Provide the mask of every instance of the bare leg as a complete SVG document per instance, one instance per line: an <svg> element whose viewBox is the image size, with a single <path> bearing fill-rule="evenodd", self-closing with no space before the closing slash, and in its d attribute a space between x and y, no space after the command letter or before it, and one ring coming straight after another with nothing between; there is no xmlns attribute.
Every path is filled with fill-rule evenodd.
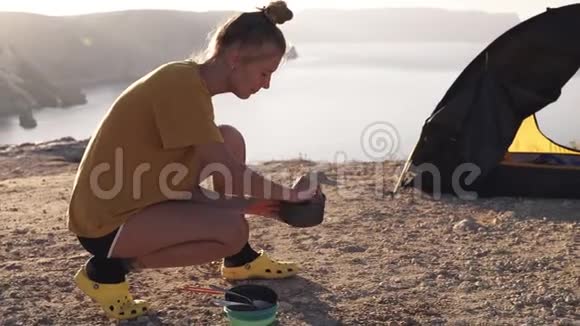
<svg viewBox="0 0 580 326"><path fill-rule="evenodd" d="M240 261L244 264L259 256L248 244L249 228L244 216L244 200L230 200L224 200L223 205L214 202L210 205L188 201L164 202L144 209L130 218L124 225L112 253L112 257L134 259L138 266L146 268L178 267L204 263L223 258ZM245 161L245 145L243 137L235 128L228 126L220 126L220 130L229 149L235 157ZM226 181L221 173L213 173L214 191L224 194L230 186L232 196L243 197L244 191L243 184L226 185Z"/></svg>
<svg viewBox="0 0 580 326"><path fill-rule="evenodd" d="M220 209L216 203L210 206L189 201L175 201L162 203L148 207L133 216L125 223L112 252L112 257L123 258L133 258L140 267L149 268L175 267L186 266L204 263L235 255L248 246L249 229L242 210L230 207L240 205L234 204L235 200L226 200ZM241 160L245 160L245 144L242 136L235 128L228 126L220 126L220 130L229 149L233 155ZM219 172L212 175L215 191L224 194L226 189L225 178ZM243 185L233 184L232 195L243 196Z"/></svg>
<svg viewBox="0 0 580 326"><path fill-rule="evenodd" d="M117 241L111 253L114 258L128 258L140 268L156 268L188 266L212 261L236 253L247 243L248 227L244 218L240 217L241 209L218 208L189 201L169 201L147 207L127 220L118 234ZM103 284L91 278L87 270L94 266L89 262L74 275L75 282L82 291L98 303L108 316L119 319L124 319L138 317L148 310L149 305L141 300L134 300L129 291L128 282L122 281Z"/></svg>
<svg viewBox="0 0 580 326"><path fill-rule="evenodd" d="M222 125L219 128L225 141L226 146L233 156L243 163L246 159L246 150L245 141L241 133L231 126ZM216 173L212 175L214 192L215 191L222 194L226 192L226 186L231 188L232 195L237 196L244 196L244 191L243 184L235 183L231 185L226 185L226 181L224 177L221 173Z"/></svg>
<svg viewBox="0 0 580 326"><path fill-rule="evenodd" d="M112 257L127 258L134 258L140 267L151 268L174 267L186 266L210 262L238 252L247 243L248 235L248 227L246 222L239 213L232 213L232 210L224 210L187 201L173 201L159 204L146 208L133 216L125 223L112 253Z"/></svg>
<svg viewBox="0 0 580 326"><path fill-rule="evenodd" d="M225 257L221 272L224 278L232 280L243 280L253 278L283 278L290 277L297 274L300 268L295 264L290 262L279 262L271 259L265 254L261 255L252 249L248 242L238 253ZM246 157L246 151L244 138L239 131L232 127L228 126L220 126L220 130L224 138L226 145L232 154L241 161L245 163ZM235 184L227 185L224 176L216 172L213 176L214 191L224 194L229 188L234 196L244 196L245 190L242 184ZM243 218L243 214L239 217Z"/></svg>
<svg viewBox="0 0 580 326"><path fill-rule="evenodd" d="M242 162L246 162L246 148L245 141L241 133L233 127L225 125L219 126L219 128L228 149L235 158ZM252 261L260 255L247 243L237 252L224 258L224 266L240 266ZM224 194L230 188L233 196L243 197L245 193L244 184L234 183L230 185L226 185L226 180L223 175L219 173L212 174L213 187L214 191ZM239 216L244 219L244 213Z"/></svg>

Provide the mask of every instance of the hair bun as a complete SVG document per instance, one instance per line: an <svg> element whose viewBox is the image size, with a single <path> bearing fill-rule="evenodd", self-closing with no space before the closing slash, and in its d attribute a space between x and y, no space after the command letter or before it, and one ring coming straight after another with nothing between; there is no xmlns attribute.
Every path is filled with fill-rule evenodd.
<svg viewBox="0 0 580 326"><path fill-rule="evenodd" d="M286 1L277 0L279 1L274 1L270 2L268 6L261 9L261 10L272 23L277 24L282 24L292 19L293 17L293 13L287 6Z"/></svg>

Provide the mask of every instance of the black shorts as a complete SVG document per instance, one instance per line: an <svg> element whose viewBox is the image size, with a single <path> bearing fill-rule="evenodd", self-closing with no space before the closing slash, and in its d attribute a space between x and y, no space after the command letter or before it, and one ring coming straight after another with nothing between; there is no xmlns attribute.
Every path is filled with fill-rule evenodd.
<svg viewBox="0 0 580 326"><path fill-rule="evenodd" d="M116 229L110 233L104 236L97 238L90 238L78 237L81 244L87 251L96 257L101 258L110 258L111 250L115 243L119 232L121 227Z"/></svg>

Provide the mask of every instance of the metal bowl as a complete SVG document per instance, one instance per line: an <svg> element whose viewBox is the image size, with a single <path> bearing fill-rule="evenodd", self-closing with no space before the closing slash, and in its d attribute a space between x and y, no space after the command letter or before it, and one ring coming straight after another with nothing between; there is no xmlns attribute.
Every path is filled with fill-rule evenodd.
<svg viewBox="0 0 580 326"><path fill-rule="evenodd" d="M299 203L284 201L281 202L280 211L279 215L282 221L292 226L301 228L308 227L312 227L321 224L324 218L324 214L326 197L323 193L320 198L304 202L297 202Z"/></svg>

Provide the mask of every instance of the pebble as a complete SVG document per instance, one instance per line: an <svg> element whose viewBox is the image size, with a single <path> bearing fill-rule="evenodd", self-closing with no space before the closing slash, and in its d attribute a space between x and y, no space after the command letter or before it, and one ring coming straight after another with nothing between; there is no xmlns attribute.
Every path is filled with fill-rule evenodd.
<svg viewBox="0 0 580 326"><path fill-rule="evenodd" d="M481 281L477 281L476 283L475 281L475 286L479 288L488 288L487 284L485 282Z"/></svg>
<svg viewBox="0 0 580 326"><path fill-rule="evenodd" d="M475 232L479 230L481 228L483 228L483 226L477 223L474 219L470 218L466 218L468 219L464 219L457 223L453 226L453 230L460 233L465 232Z"/></svg>
<svg viewBox="0 0 580 326"><path fill-rule="evenodd" d="M541 310L542 314L547 315L551 314L552 313L551 308L547 307L543 307Z"/></svg>
<svg viewBox="0 0 580 326"><path fill-rule="evenodd" d="M565 308L559 305L554 305L552 308L552 314L557 317L563 317L567 312Z"/></svg>
<svg viewBox="0 0 580 326"><path fill-rule="evenodd" d="M459 288L467 292L471 291L473 288L473 286L468 282L466 281L464 281L459 284Z"/></svg>
<svg viewBox="0 0 580 326"><path fill-rule="evenodd" d="M17 319L11 318L7 318L9 319L4 320L4 324L2 325L11 326L16 326L25 325L21 322L16 320Z"/></svg>
<svg viewBox="0 0 580 326"><path fill-rule="evenodd" d="M557 325L560 326L575 326L575 324L573 320L569 319L563 319L559 321L558 321Z"/></svg>
<svg viewBox="0 0 580 326"><path fill-rule="evenodd" d="M570 295L566 296L564 300L567 304L571 304L571 305L575 303L575 298L573 297L575 296Z"/></svg>
<svg viewBox="0 0 580 326"><path fill-rule="evenodd" d="M430 321L430 325L437 326L446 324L446 319L442 318L436 318Z"/></svg>
<svg viewBox="0 0 580 326"><path fill-rule="evenodd" d="M550 306L552 306L554 300L553 296L549 295L545 295L542 299L542 303L545 305Z"/></svg>
<svg viewBox="0 0 580 326"><path fill-rule="evenodd" d="M157 310L156 315L160 317L164 317L169 315L170 311L163 309L159 310Z"/></svg>
<svg viewBox="0 0 580 326"><path fill-rule="evenodd" d="M410 317L406 317L403 321L402 325L407 326L413 326L418 324L417 321Z"/></svg>
<svg viewBox="0 0 580 326"><path fill-rule="evenodd" d="M435 286L434 285L434 284L432 280L426 280L422 282L421 281L420 288L421 288L425 289L431 287Z"/></svg>
<svg viewBox="0 0 580 326"><path fill-rule="evenodd" d="M462 320L458 320L454 322L449 325L456 326L470 326L470 323L468 321Z"/></svg>
<svg viewBox="0 0 580 326"><path fill-rule="evenodd" d="M342 251L348 253L359 253L364 252L368 249L360 246L350 245L352 246L347 246L340 249Z"/></svg>

